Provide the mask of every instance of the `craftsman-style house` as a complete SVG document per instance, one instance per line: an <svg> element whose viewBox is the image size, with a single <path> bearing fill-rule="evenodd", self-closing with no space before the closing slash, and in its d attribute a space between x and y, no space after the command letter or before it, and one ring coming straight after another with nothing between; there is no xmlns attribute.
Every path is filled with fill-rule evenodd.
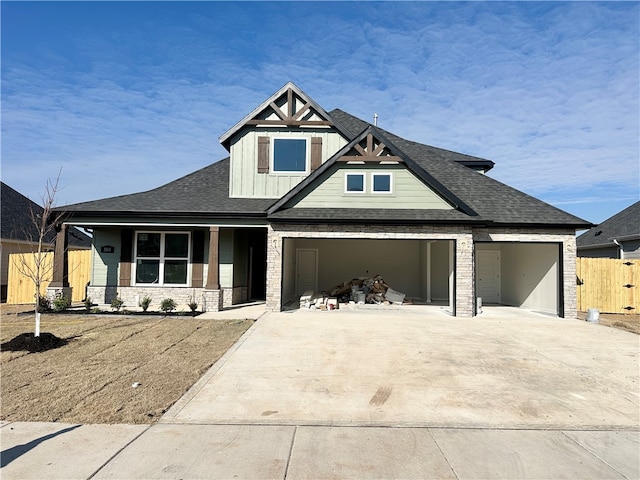
<svg viewBox="0 0 640 480"><path fill-rule="evenodd" d="M454 315L475 316L478 302L520 306L569 317L576 317L575 231L591 224L485 176L494 162L405 140L337 109L327 112L293 83L289 82L219 138L229 157L154 190L67 206L58 238L63 242L67 224L93 230L93 273L88 295L97 303L108 303L117 295L132 307L145 295L157 303L168 296L185 305L191 298L208 310L217 310L252 299L266 299L267 309L277 311L307 290L322 291L355 277L381 276L395 289L416 300L449 304ZM66 289L64 272L59 270L53 288Z"/></svg>

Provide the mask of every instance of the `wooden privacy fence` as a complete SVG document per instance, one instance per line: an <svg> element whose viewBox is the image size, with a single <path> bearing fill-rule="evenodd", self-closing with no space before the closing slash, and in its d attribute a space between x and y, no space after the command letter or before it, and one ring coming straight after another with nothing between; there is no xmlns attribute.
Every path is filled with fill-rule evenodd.
<svg viewBox="0 0 640 480"><path fill-rule="evenodd" d="M9 255L8 276L7 299L7 304L28 304L34 302L34 297L35 287L33 281L21 273L18 268L21 261L27 262L33 268L34 260L34 255L27 253L25 254L19 253ZM86 285L90 281L91 263L91 250L74 250L68 252L69 270L69 283L72 288L72 302L79 302L84 300ZM47 271L52 271L53 253L50 252L45 254L48 267ZM46 294L46 288L50 282L48 281L42 283L40 295ZM22 261L20 257L24 257Z"/></svg>
<svg viewBox="0 0 640 480"><path fill-rule="evenodd" d="M640 263L640 259L621 259L591 258L577 257L577 298L579 311L586 311L590 308L595 308L605 313L621 313L640 314Z"/></svg>

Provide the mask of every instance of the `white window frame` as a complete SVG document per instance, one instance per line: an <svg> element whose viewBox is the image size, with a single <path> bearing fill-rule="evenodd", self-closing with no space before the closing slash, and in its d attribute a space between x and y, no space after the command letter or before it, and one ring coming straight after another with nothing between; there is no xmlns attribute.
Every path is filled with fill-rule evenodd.
<svg viewBox="0 0 640 480"><path fill-rule="evenodd" d="M277 175L279 174L284 175L308 175L310 172L310 137L304 136L275 136L271 137L270 146L270 154L269 158L270 164L270 172ZM305 171L293 171L275 170L275 148L276 140L305 140Z"/></svg>
<svg viewBox="0 0 640 480"><path fill-rule="evenodd" d="M366 180L367 176L365 172L345 172L344 179L344 193L348 195L359 195L366 194L367 190L367 182ZM363 191L349 191L347 187L348 185L348 176L358 176L362 177L363 183Z"/></svg>
<svg viewBox="0 0 640 480"><path fill-rule="evenodd" d="M394 193L394 178L392 172L371 172L371 193L375 195L389 195ZM374 178L377 176L389 176L389 191L374 191Z"/></svg>
<svg viewBox="0 0 640 480"><path fill-rule="evenodd" d="M190 286L191 272L191 232L187 231L167 231L142 230L135 231L134 240L133 273L132 277L135 286ZM160 234L160 257L138 257L137 246L138 248L138 234ZM186 260L187 264L186 279L186 283L164 283L164 272L165 260ZM187 234L187 242L188 249L186 257L165 257L165 239L167 234ZM154 283L137 283L137 267L139 259L144 260L159 260L159 265L158 282Z"/></svg>

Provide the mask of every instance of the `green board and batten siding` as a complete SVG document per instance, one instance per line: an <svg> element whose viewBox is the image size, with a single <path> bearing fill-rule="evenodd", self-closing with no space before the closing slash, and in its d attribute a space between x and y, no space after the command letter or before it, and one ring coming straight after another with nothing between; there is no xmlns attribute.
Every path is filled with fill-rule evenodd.
<svg viewBox="0 0 640 480"><path fill-rule="evenodd" d="M230 197L241 198L280 198L302 181L310 172L303 174L290 174L258 173L258 137L284 137L307 138L318 137L322 139L322 162L324 162L348 142L333 129L308 129L304 128L293 131L285 129L274 129L250 131L244 132L240 138L232 143L230 152L231 156L230 171ZM311 144L309 139L309 149Z"/></svg>
<svg viewBox="0 0 640 480"><path fill-rule="evenodd" d="M314 189L301 199L294 199L286 206L290 208L371 208L400 209L451 209L451 206L408 170L400 165L387 165L383 164L378 166L347 165L333 169L326 177L319 179ZM371 181L372 173L392 173L392 193L371 193ZM345 193L345 173L365 173L366 193Z"/></svg>
<svg viewBox="0 0 640 480"><path fill-rule="evenodd" d="M92 275L91 282L91 286L117 286L119 275L119 264L121 248L120 229L95 229L93 233ZM106 252L102 252L102 247L109 246L113 247L113 251Z"/></svg>
<svg viewBox="0 0 640 480"><path fill-rule="evenodd" d="M219 234L219 282L221 287L228 288L233 286L233 278L234 234L233 230L222 229Z"/></svg>

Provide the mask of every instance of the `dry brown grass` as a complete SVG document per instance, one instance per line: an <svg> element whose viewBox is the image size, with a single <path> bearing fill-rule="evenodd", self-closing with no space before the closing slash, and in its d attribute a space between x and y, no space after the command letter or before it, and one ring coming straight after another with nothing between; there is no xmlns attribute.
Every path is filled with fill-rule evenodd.
<svg viewBox="0 0 640 480"><path fill-rule="evenodd" d="M638 334L640 334L640 315L636 314L618 314L600 313L598 323L603 325L628 331ZM578 317L583 320L586 320L587 312L579 312Z"/></svg>
<svg viewBox="0 0 640 480"><path fill-rule="evenodd" d="M41 330L68 340L67 344L59 348L37 353L0 351L0 363L2 378L0 393L2 401L0 421L55 421L75 423L153 423L195 383L201 376L252 324L253 320L200 320L196 317L156 317L62 314L48 314L42 316ZM0 341L4 343L24 332L33 332L33 314L19 314L15 308L2 306ZM131 386L136 382L141 384L136 388Z"/></svg>

